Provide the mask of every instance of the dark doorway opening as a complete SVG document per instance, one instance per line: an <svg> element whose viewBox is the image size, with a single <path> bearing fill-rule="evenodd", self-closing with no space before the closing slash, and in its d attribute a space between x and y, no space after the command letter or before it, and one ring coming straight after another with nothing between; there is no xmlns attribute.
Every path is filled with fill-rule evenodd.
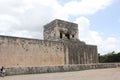
<svg viewBox="0 0 120 80"><path fill-rule="evenodd" d="M60 38L61 40L63 36L61 32L60 33Z"/></svg>
<svg viewBox="0 0 120 80"><path fill-rule="evenodd" d="M65 34L65 35L69 40L70 38L70 34Z"/></svg>
<svg viewBox="0 0 120 80"><path fill-rule="evenodd" d="M74 35L72 35L72 38L74 38Z"/></svg>

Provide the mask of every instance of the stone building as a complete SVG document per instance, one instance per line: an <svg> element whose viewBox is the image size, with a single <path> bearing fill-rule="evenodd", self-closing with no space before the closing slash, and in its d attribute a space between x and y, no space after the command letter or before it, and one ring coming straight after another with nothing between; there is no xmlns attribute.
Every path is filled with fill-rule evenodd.
<svg viewBox="0 0 120 80"><path fill-rule="evenodd" d="M14 37L6 36L0 36L0 66L13 67L23 67L44 66L48 66L52 65L53 66L62 65L81 64L85 64L98 63L97 45L89 45L84 42L80 41L78 38L78 25L74 23L56 19L56 20L53 21L49 23L44 26L44 40L33 39L25 38Z"/></svg>

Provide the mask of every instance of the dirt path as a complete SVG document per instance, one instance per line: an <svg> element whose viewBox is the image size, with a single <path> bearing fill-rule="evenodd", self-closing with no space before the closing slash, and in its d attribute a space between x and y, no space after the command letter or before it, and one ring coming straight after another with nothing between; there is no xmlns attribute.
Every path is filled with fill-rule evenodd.
<svg viewBox="0 0 120 80"><path fill-rule="evenodd" d="M68 72L56 73L52 73L38 74L23 75L9 76L7 76L3 78L0 77L0 80L120 80L120 68L113 68L109 69L103 69L89 70L82 71Z"/></svg>

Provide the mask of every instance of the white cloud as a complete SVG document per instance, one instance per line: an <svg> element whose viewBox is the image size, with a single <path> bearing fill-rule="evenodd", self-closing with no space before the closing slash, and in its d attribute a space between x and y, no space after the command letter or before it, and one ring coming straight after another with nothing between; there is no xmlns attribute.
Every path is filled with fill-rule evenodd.
<svg viewBox="0 0 120 80"><path fill-rule="evenodd" d="M120 50L119 49L120 45L119 47L120 41L119 43L120 39L119 38L111 37L106 38L108 39L103 39L99 32L94 31L90 29L90 23L89 19L85 18L87 17L82 16L78 18L77 18L75 22L78 23L79 27L78 26L79 30L79 39L86 42L88 44L93 44L98 46L98 52L102 54L103 54L114 51L118 51L119 53Z"/></svg>
<svg viewBox="0 0 120 80"><path fill-rule="evenodd" d="M38 37L42 35L38 32L32 32L25 30L21 30L23 31L14 31L14 34L11 35L13 36L22 37L20 36L27 38L25 37L29 38L32 38L33 36L38 39L41 37ZM24 35L23 36L23 34L24 34Z"/></svg>
<svg viewBox="0 0 120 80"><path fill-rule="evenodd" d="M55 18L59 17L59 18L61 17L63 19L67 19L66 17L59 13L59 11L61 8L61 7L56 0L19 0L21 1L17 0L1 0L0 3L0 33L2 33L3 35L3 33L7 35L19 36L23 37L25 34L21 34L25 32L23 31L29 32L27 33L32 33L34 34L29 34L28 37L30 36L34 38L42 38L43 26L44 25L48 22L54 19ZM39 37L34 36L38 33L40 33ZM16 35L16 33L22 33L20 34L18 34Z"/></svg>
<svg viewBox="0 0 120 80"><path fill-rule="evenodd" d="M18 22L20 21L16 20L17 19L13 16L12 16L5 14L3 15L2 13L0 16L0 28L1 26L0 31L1 33L5 33L11 31L12 30L12 26L20 23Z"/></svg>
<svg viewBox="0 0 120 80"><path fill-rule="evenodd" d="M58 3L58 0L0 0L0 34L3 35L9 35L22 37L37 38L42 38L43 32L43 25L44 25L52 20L56 18L67 20L68 20L70 16L88 15L92 15L97 12L101 10L106 8L107 6L111 4L112 0L71 0L64 4L63 6ZM80 40L86 41L87 43L92 44L97 44L99 49L99 51L106 52L114 49L117 50L118 50L119 46L117 45L120 44L118 41L120 39L112 38L108 38L105 40L104 41L98 32L90 30L90 20L83 16L82 17L78 17L75 22L79 24L79 28L80 32L79 31Z"/></svg>
<svg viewBox="0 0 120 80"><path fill-rule="evenodd" d="M110 5L111 0L90 0L74 0L76 1L71 0L68 2L63 6L61 6L58 2L58 0L19 0L0 0L0 33L8 35L16 35L17 37L16 33L18 30L18 33L26 31L28 32L35 33L36 35L36 31L38 34L38 32L42 34L38 37L41 38L42 38L43 25L56 18L65 19L63 20L68 20L69 16L70 15L87 14L91 14L91 12L94 13L100 9L102 9L108 5L109 3ZM34 35L30 34L28 35L35 37ZM24 36L24 34L22 35L23 34L19 35L17 36Z"/></svg>
<svg viewBox="0 0 120 80"><path fill-rule="evenodd" d="M115 51L119 52L120 50L119 49L120 45L119 47L120 41L119 43L120 39L118 38L112 37L108 37L107 39L103 41L102 45L100 45L101 47L101 52L108 52L109 51L110 52Z"/></svg>
<svg viewBox="0 0 120 80"><path fill-rule="evenodd" d="M66 13L70 14L71 15L86 15L93 14L99 11L100 10L104 9L113 2L111 1L113 0L76 0L74 1L75 0L71 1L64 5L64 6Z"/></svg>
<svg viewBox="0 0 120 80"><path fill-rule="evenodd" d="M79 36L80 40L85 41L89 44L97 44L97 43L102 41L102 39L99 34L99 33L95 31L91 31L90 28L90 23L89 19L85 18L87 17L82 16L78 18L77 18L75 22L76 23L78 23L79 28L78 26L79 30Z"/></svg>
<svg viewBox="0 0 120 80"><path fill-rule="evenodd" d="M79 36L80 40L86 41L88 44L99 44L97 43L102 42L102 38L100 36L98 32L90 30L90 23L89 19L85 18L87 17L82 16L78 18L77 18L75 22L76 23L78 23L79 28L78 26L79 30Z"/></svg>

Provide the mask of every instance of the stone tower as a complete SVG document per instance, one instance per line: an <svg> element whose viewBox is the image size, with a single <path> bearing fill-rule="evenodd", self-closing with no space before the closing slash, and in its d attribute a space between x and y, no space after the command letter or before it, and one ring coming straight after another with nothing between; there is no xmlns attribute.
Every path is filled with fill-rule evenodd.
<svg viewBox="0 0 120 80"><path fill-rule="evenodd" d="M44 26L44 40L51 41L58 41L63 43L65 47L64 47L66 51L67 49L67 53L65 53L65 64L83 64L96 63L98 62L97 47L98 46L93 45L89 45L84 42L79 40L78 37L78 25L75 23L65 21L56 19L56 20L53 21L49 23Z"/></svg>
<svg viewBox="0 0 120 80"><path fill-rule="evenodd" d="M49 23L44 26L44 40L56 41L65 40L77 40L78 38L78 25L74 23L61 20L56 19L56 20L53 21Z"/></svg>

